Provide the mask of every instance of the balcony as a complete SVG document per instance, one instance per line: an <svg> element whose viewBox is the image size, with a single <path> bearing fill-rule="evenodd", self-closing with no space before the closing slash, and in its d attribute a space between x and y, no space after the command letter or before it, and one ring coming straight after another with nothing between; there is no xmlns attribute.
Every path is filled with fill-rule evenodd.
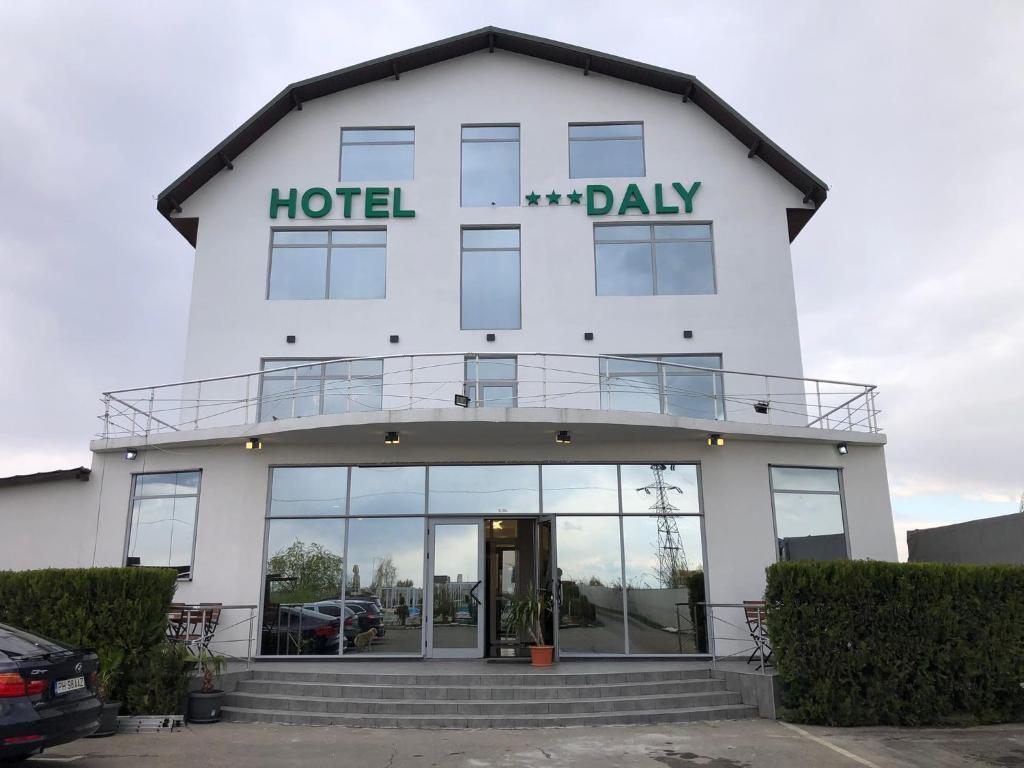
<svg viewBox="0 0 1024 768"><path fill-rule="evenodd" d="M556 409L651 414L725 423L763 425L865 433L880 433L875 385L725 370L718 367L716 358L696 360L713 365L695 365L670 357L651 358L539 353L508 353L500 355L435 353L427 354L268 363L256 372L102 393L101 439L134 438L223 427L265 424L302 426L315 416L380 413L392 421L404 411L485 407L504 409Z"/></svg>

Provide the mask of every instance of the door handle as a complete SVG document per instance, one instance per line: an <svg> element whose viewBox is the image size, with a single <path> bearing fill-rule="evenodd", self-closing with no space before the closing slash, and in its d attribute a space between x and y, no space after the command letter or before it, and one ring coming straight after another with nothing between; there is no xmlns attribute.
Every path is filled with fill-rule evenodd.
<svg viewBox="0 0 1024 768"><path fill-rule="evenodd" d="M477 605L482 605L482 601L477 597L475 593L477 589L481 584L483 580L478 580L470 590L468 595L473 598Z"/></svg>

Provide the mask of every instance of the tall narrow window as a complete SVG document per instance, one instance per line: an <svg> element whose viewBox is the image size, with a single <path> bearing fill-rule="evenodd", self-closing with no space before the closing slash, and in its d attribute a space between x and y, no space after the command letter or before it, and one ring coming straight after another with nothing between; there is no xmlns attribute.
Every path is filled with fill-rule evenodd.
<svg viewBox="0 0 1024 768"><path fill-rule="evenodd" d="M462 158L461 201L462 207L489 206L518 206L520 201L519 171L520 161L519 141L520 135L518 126L462 126Z"/></svg>
<svg viewBox="0 0 1024 768"><path fill-rule="evenodd" d="M415 132L413 128L381 128L347 129L341 131L340 171L339 176L340 181L393 181L410 180L414 179Z"/></svg>
<svg viewBox="0 0 1024 768"><path fill-rule="evenodd" d="M471 356L466 358L465 394L470 398L470 405L480 407L512 407L516 406L517 384L516 357L503 358Z"/></svg>
<svg viewBox="0 0 1024 768"><path fill-rule="evenodd" d="M596 295L671 295L712 294L716 292L711 229L709 224L631 225L596 225L594 230L596 283Z"/></svg>
<svg viewBox="0 0 1024 768"><path fill-rule="evenodd" d="M386 295L386 229L348 229L316 230L273 230L268 295L268 299L383 299Z"/></svg>
<svg viewBox="0 0 1024 768"><path fill-rule="evenodd" d="M778 556L783 561L806 559L828 560L847 559L848 550L844 517L840 472L836 469L785 467L774 466L770 470Z"/></svg>
<svg viewBox="0 0 1024 768"><path fill-rule="evenodd" d="M570 178L644 177L645 173L643 123L569 124L569 146Z"/></svg>
<svg viewBox="0 0 1024 768"><path fill-rule="evenodd" d="M521 327L520 286L520 233L518 228L496 229L467 229L462 230L461 328L466 329L517 329Z"/></svg>
<svg viewBox="0 0 1024 768"><path fill-rule="evenodd" d="M138 474L134 476L131 499L131 516L126 564L130 566L154 566L176 568L180 578L191 578L200 478L200 471Z"/></svg>

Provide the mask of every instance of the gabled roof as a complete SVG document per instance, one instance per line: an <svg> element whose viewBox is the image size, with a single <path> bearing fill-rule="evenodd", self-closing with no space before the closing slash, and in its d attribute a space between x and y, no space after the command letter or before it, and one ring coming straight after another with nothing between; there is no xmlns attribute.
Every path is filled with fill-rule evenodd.
<svg viewBox="0 0 1024 768"><path fill-rule="evenodd" d="M816 209L790 209L789 225L791 241L827 196L827 185L778 146L694 76L551 40L493 27L481 29L362 63L289 85L253 116L159 194L156 208L195 246L198 219L172 218L171 212L180 212L180 205L222 169L230 169L234 159L292 110L301 110L304 102L357 86L388 78L399 79L402 73L445 61L478 51L499 49L577 68L585 75L592 72L679 94L683 102L691 102L703 110L739 140L751 158L757 156L804 194L804 203L813 202Z"/></svg>
<svg viewBox="0 0 1024 768"><path fill-rule="evenodd" d="M83 467L78 467L73 469L58 470L22 475L18 475L0 478L0 488L11 486L73 479L81 481L88 481L91 473L90 469Z"/></svg>

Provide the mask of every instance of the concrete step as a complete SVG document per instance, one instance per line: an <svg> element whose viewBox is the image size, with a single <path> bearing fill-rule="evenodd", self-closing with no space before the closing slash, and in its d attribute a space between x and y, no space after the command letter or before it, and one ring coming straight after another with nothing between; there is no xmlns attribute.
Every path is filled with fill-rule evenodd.
<svg viewBox="0 0 1024 768"><path fill-rule="evenodd" d="M437 715L460 716L476 715L493 717L546 715L551 714L573 715L595 713L621 713L640 710L694 709L704 707L741 704L741 694L725 691L682 693L622 697L543 700L466 700L452 699L435 701L396 699L343 699L328 697L308 696L297 698L283 694L229 693L224 704L240 709L286 711L305 713L350 714L373 716L396 715Z"/></svg>
<svg viewBox="0 0 1024 768"><path fill-rule="evenodd" d="M276 679L255 679L239 681L237 691L249 693L276 694L297 697L317 696L347 699L390 699L435 700L457 699L474 700L540 700L594 698L692 692L725 691L725 681L711 678L690 679L583 685L518 686L505 684L485 686L463 685L397 685L387 684L369 685L329 682L284 681Z"/></svg>
<svg viewBox="0 0 1024 768"><path fill-rule="evenodd" d="M240 708L235 706L223 706L222 711L225 720L235 722L251 722L314 725L345 725L354 727L455 729L476 728L499 728L506 729L598 725L621 725L688 722L706 720L752 718L757 716L756 707L740 704L726 704L690 708L633 710L624 712L604 712L569 714L493 715L486 714L464 715L411 714L407 715L374 715L343 713L323 713L294 710Z"/></svg>
<svg viewBox="0 0 1024 768"><path fill-rule="evenodd" d="M514 687L537 686L571 686L602 685L700 679L710 679L710 669L700 667L691 669L648 670L635 672L585 673L535 671L529 672L446 674L419 673L415 674L400 674L349 672L310 672L255 669L251 674L251 679L284 682L309 682L345 684L371 686L382 685L409 686L491 686Z"/></svg>

